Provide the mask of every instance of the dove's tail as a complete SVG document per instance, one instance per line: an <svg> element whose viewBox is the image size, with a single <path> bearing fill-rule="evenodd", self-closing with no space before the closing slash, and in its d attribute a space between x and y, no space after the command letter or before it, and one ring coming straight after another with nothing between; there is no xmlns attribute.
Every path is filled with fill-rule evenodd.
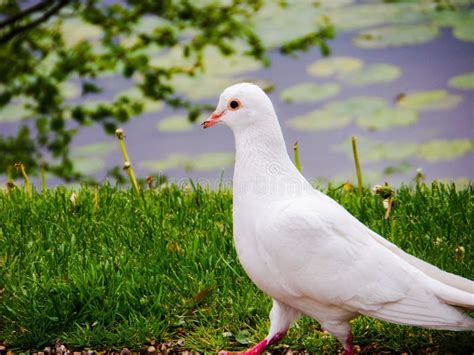
<svg viewBox="0 0 474 355"><path fill-rule="evenodd" d="M459 308L474 309L474 281L444 271L405 252L376 233L370 232L373 238L396 255L423 273L426 277L425 291L422 286L411 295L400 301L385 305L380 309L368 315L396 323L407 324L429 328L452 330L474 330L474 318L470 317Z"/></svg>
<svg viewBox="0 0 474 355"><path fill-rule="evenodd" d="M474 294L473 294L443 285L438 282L429 282L433 288L427 289L415 286L411 293L402 299L395 302L385 304L380 309L365 314L394 323L411 325L434 329L439 329L459 331L474 330L474 319L469 316L457 307L468 308L472 308L474 300Z"/></svg>

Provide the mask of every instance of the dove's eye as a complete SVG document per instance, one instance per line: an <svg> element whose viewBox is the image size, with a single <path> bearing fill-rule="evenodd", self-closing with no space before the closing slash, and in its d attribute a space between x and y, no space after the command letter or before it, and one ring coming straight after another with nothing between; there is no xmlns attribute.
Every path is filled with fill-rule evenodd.
<svg viewBox="0 0 474 355"><path fill-rule="evenodd" d="M230 109L235 111L236 110L240 108L241 106L241 104L239 100L237 99L233 99L229 102L228 106Z"/></svg>

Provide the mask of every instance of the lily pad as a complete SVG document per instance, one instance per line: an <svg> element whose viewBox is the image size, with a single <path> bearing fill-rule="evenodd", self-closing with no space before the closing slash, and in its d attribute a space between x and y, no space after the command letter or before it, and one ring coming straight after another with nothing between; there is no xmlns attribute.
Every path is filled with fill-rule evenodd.
<svg viewBox="0 0 474 355"><path fill-rule="evenodd" d="M266 2L254 17L252 22L256 32L267 46L272 47L278 46L297 37L303 36L318 30L319 17L323 15L323 11L315 4L310 1L289 1L286 6L281 6L276 2L271 2Z"/></svg>
<svg viewBox="0 0 474 355"><path fill-rule="evenodd" d="M335 115L339 115L348 116L357 119L360 117L368 116L380 110L385 108L387 104L386 100L378 97L364 96L358 96L343 100L338 100L332 101L325 105L324 110L325 110Z"/></svg>
<svg viewBox="0 0 474 355"><path fill-rule="evenodd" d="M303 83L289 87L282 91L280 95L281 99L287 102L307 102L320 101L336 95L340 92L340 86L335 83L327 83L319 85L312 83Z"/></svg>
<svg viewBox="0 0 474 355"><path fill-rule="evenodd" d="M446 10L441 11L435 11L429 12L429 16L433 23L439 26L445 26L452 27L456 26L460 24L466 24L470 23L473 24L474 20L474 11Z"/></svg>
<svg viewBox="0 0 474 355"><path fill-rule="evenodd" d="M367 97L362 96L350 98L345 100L337 100L329 102L321 109L307 113L307 114L291 118L286 124L293 129L302 130L320 130L338 128L348 125L352 120L372 115L378 111L386 108L387 102L383 99L376 97Z"/></svg>
<svg viewBox="0 0 474 355"><path fill-rule="evenodd" d="M350 115L339 114L335 114L327 110L319 110L313 111L301 116L297 116L290 119L286 122L287 126L288 126L294 129L303 131L312 130L314 131L321 130L339 128L346 126L350 123L352 119Z"/></svg>
<svg viewBox="0 0 474 355"><path fill-rule="evenodd" d="M370 115L364 116L360 116L357 120L357 124L361 127L367 128L371 130L384 130L389 129L393 127L400 127L413 125L418 122L418 113L415 111L407 109L401 109L386 107L385 108L378 110Z"/></svg>
<svg viewBox="0 0 474 355"><path fill-rule="evenodd" d="M163 160L149 161L145 161L141 163L142 167L155 171L163 171L177 168L181 168L187 171L207 171L218 170L232 165L234 161L234 153L206 153L195 156L191 156L183 154L170 154L167 159Z"/></svg>
<svg viewBox="0 0 474 355"><path fill-rule="evenodd" d="M374 84L379 83L385 83L393 81L399 78L401 74L400 68L394 65L381 63L377 64L371 65L365 68L350 72L345 75L341 75L343 81L352 85L359 86Z"/></svg>
<svg viewBox="0 0 474 355"><path fill-rule="evenodd" d="M327 13L328 16L338 30L356 30L386 24L404 24L415 23L422 20L427 16L422 12L422 8L419 4L399 3L385 3L383 4L359 4L352 6L338 8Z"/></svg>
<svg viewBox="0 0 474 355"><path fill-rule="evenodd" d="M331 57L318 60L312 64L307 68L307 72L311 75L318 77L328 77L334 75L341 75L356 71L362 68L363 63L360 59L351 57Z"/></svg>
<svg viewBox="0 0 474 355"><path fill-rule="evenodd" d="M104 169L105 165L105 161L103 159L96 157L78 157L73 159L74 166L75 170L82 174L87 175L93 174L98 172Z"/></svg>
<svg viewBox="0 0 474 355"><path fill-rule="evenodd" d="M342 7L352 4L355 0L316 0L315 2L314 0L314 5L319 8L326 9L330 9Z"/></svg>
<svg viewBox="0 0 474 355"><path fill-rule="evenodd" d="M434 90L430 91L426 91L418 92L407 94L400 99L397 103L400 107L416 110L424 111L431 110L437 110L450 109L457 106L462 100L462 96L458 95L451 94L444 90Z"/></svg>
<svg viewBox="0 0 474 355"><path fill-rule="evenodd" d="M405 160L414 156L431 162L451 160L461 157L474 149L474 141L467 139L444 140L439 139L419 144L410 142L404 143L374 141L363 137L359 137L358 142L359 154L361 161L369 162L397 160ZM332 147L336 151L343 152L347 155L348 159L352 159L351 139L347 139L343 144Z"/></svg>
<svg viewBox="0 0 474 355"><path fill-rule="evenodd" d="M360 159L363 162L387 161L394 160L400 160L408 158L414 155L417 150L417 144L411 143L390 143L375 141L362 137L358 137L358 147ZM351 139L349 138L342 144L334 146L333 149L338 152L344 152L349 159L353 159L352 146Z"/></svg>
<svg viewBox="0 0 474 355"><path fill-rule="evenodd" d="M414 45L429 42L434 39L439 35L439 28L435 26L425 25L411 25L409 26L389 26L362 31L355 37L353 41L356 46L369 49L376 48L399 47L399 46Z"/></svg>
<svg viewBox="0 0 474 355"><path fill-rule="evenodd" d="M101 143L96 143L79 146L72 149L71 153L71 157L73 161L75 169L79 172L85 175L93 174L103 170L106 164L105 159L108 153L109 153L115 149L118 149L113 142L99 142Z"/></svg>
<svg viewBox="0 0 474 355"><path fill-rule="evenodd" d="M460 40L465 41L474 41L474 24L459 24L454 27L453 32L454 37L455 37Z"/></svg>
<svg viewBox="0 0 474 355"><path fill-rule="evenodd" d="M396 174L402 174L412 170L413 169L413 165L408 162L405 161L398 164L386 166L383 170L383 174L388 176Z"/></svg>
<svg viewBox="0 0 474 355"><path fill-rule="evenodd" d="M474 141L467 139L460 139L450 140L436 139L423 144L419 148L417 154L419 157L431 162L434 162L444 160L452 160L460 157L466 154L474 149Z"/></svg>
<svg viewBox="0 0 474 355"><path fill-rule="evenodd" d="M474 89L474 72L469 72L471 73L467 73L456 76L449 79L448 85L451 87L459 89Z"/></svg>
<svg viewBox="0 0 474 355"><path fill-rule="evenodd" d="M163 160L145 161L141 162L140 164L143 168L147 168L154 171L163 171L172 169L177 168L185 164L188 158L186 155L180 154L170 154L167 158Z"/></svg>
<svg viewBox="0 0 474 355"><path fill-rule="evenodd" d="M187 116L179 115L175 115L173 116L167 117L159 121L157 125L158 129L163 132L179 132L188 131L192 130L195 125L191 122L189 120Z"/></svg>

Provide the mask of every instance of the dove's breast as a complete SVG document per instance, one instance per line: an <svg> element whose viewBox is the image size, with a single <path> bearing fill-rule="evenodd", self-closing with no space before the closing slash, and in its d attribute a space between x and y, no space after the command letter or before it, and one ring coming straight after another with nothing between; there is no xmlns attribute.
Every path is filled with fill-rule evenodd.
<svg viewBox="0 0 474 355"><path fill-rule="evenodd" d="M261 237L257 233L259 223L268 219L268 214L272 211L268 208L268 204L263 201L259 201L259 203L242 202L242 203L234 202L233 217L234 215L234 241L238 257L242 266L250 278L260 289L273 298L282 300L297 295L292 295L291 291L287 290L278 279L278 271L268 261L268 257L265 253L259 240Z"/></svg>

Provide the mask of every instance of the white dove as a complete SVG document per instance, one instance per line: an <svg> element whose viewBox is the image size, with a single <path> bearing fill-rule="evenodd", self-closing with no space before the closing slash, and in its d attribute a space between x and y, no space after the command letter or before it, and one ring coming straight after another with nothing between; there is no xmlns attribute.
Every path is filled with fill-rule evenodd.
<svg viewBox="0 0 474 355"><path fill-rule="evenodd" d="M474 282L456 275L445 272L432 265L406 253L365 226L334 200L311 186L290 160L278 120L270 99L258 86L248 83L241 83L229 87L222 93L216 111L203 123L204 129L221 122L230 127L235 137L236 155L233 185L233 209L234 241L241 264L253 282L264 292L273 298L273 306L270 315L270 330L267 337L246 353L259 355L270 345L281 339L293 322L303 315L311 316L343 344L346 354L353 354L351 325L349 321L362 314L394 323L437 329L458 330L474 330L474 319L466 315L459 308L474 308Z"/></svg>

